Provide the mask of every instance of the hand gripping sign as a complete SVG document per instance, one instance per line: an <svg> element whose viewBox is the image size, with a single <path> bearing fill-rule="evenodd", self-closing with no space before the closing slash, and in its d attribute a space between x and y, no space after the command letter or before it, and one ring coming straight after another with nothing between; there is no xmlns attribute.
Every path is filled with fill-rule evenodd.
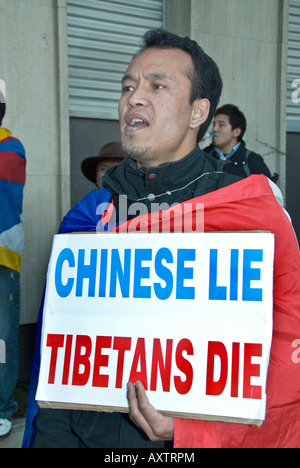
<svg viewBox="0 0 300 468"><path fill-rule="evenodd" d="M55 236L48 271L41 350L42 359L37 396L40 406L92 409L102 411L128 411L126 396L127 381L142 381L152 405L164 413L186 418L234 421L260 425L264 419L266 403L266 382L272 335L272 300L274 236L268 233L171 233L150 234L107 233L103 234L65 234Z"/></svg>

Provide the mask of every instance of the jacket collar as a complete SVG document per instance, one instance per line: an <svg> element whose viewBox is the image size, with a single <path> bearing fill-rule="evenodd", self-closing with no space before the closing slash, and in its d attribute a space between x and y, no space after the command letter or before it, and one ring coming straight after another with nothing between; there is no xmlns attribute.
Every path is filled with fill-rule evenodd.
<svg viewBox="0 0 300 468"><path fill-rule="evenodd" d="M116 167L111 168L107 170L103 180L103 185L116 194L126 194L129 200L135 201L148 195L150 192L156 195L166 190L172 191L189 183L203 172L205 164L205 158L203 153L197 145L193 151L179 161L173 162L169 162L157 167L151 167L143 171L138 168L136 161L130 158L126 158Z"/></svg>

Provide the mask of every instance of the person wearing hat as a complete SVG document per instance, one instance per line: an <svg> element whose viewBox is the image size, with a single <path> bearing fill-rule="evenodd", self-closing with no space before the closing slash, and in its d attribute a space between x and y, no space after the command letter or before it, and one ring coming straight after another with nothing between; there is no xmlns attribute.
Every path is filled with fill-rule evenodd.
<svg viewBox="0 0 300 468"><path fill-rule="evenodd" d="M106 170L110 167L118 165L125 157L125 156L122 152L121 144L118 142L111 142L104 145L101 149L98 156L89 157L83 160L81 164L81 168L82 172L86 178L95 184L98 189L102 188L102 179Z"/></svg>

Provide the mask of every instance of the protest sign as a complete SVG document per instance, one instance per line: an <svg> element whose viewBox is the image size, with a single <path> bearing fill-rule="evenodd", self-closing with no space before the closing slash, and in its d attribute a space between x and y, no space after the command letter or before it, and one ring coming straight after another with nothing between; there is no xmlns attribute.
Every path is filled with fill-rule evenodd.
<svg viewBox="0 0 300 468"><path fill-rule="evenodd" d="M40 375L36 398L41 406L127 411L126 386L128 381L142 380L152 405L162 412L180 417L244 422L260 425L265 416L267 371L272 337L272 301L274 237L271 233L133 233L105 233L101 234L65 234L55 236L48 271L42 334Z"/></svg>

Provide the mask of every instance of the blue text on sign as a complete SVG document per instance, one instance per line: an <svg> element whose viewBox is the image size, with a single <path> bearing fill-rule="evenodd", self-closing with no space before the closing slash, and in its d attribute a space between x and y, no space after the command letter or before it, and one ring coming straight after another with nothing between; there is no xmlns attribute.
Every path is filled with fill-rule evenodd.
<svg viewBox="0 0 300 468"><path fill-rule="evenodd" d="M137 298L150 299L154 296L161 300L167 300L174 291L176 299L182 299L195 300L196 281L200 279L196 277L195 263L196 259L196 249L178 249L175 253L164 246L155 252L151 249L125 249L121 252L117 249L91 249L87 256L87 249L79 249L76 256L70 248L64 248L59 254L56 262L55 273L55 287L58 295L63 298L68 297L73 290L76 297L82 297L84 280L88 281L88 297L116 297L118 285L123 298ZM218 285L218 257L219 249L210 249L209 263L208 267L209 283L208 299L213 300L224 301L229 300L238 301L238 282L242 280L242 301L262 301L263 289L252 287L252 281L259 281L261 277L261 267L253 267L252 263L263 262L263 249L231 249L228 285ZM151 266L154 268L158 281L151 281ZM99 278L99 286L96 292L97 274ZM242 255L242 267L240 267L239 256ZM143 284L147 279L150 284Z"/></svg>

